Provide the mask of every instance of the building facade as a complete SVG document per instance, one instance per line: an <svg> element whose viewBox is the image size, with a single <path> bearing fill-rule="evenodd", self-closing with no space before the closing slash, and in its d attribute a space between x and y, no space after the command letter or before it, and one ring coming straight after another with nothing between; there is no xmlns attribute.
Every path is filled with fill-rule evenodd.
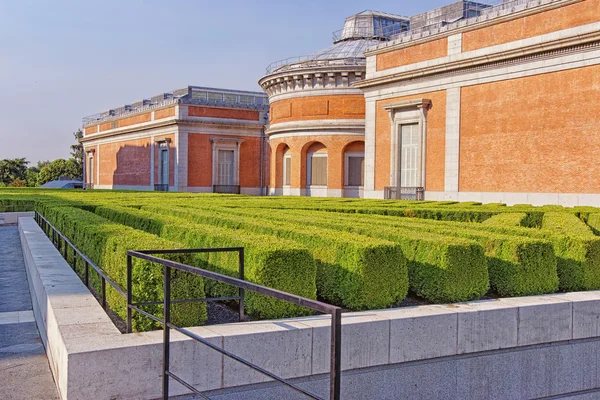
<svg viewBox="0 0 600 400"><path fill-rule="evenodd" d="M268 98L263 93L217 89L191 86L186 88L163 94L83 119L84 135L81 140L85 153L85 186L100 189L116 189L240 193L257 195L265 194L268 183L268 148L265 144L264 127L268 117Z"/></svg>
<svg viewBox="0 0 600 400"><path fill-rule="evenodd" d="M463 0L410 18L370 10L348 17L342 30L334 33L333 45L310 55L272 63L259 83L266 94L190 87L85 119L86 183L98 188L162 189L203 192L224 191L255 194L447 200L539 204L600 205L600 64L600 0Z"/></svg>
<svg viewBox="0 0 600 400"><path fill-rule="evenodd" d="M600 0L504 1L496 5L478 9L477 16L443 24L433 24L409 30L367 51L366 79L354 85L364 91L366 105L364 196L383 198L387 188L417 186L424 187L426 199L538 204L600 205L600 44Z"/></svg>
<svg viewBox="0 0 600 400"><path fill-rule="evenodd" d="M268 74L258 82L269 96L271 110L269 127L267 131L271 151L270 172L270 195L292 195L354 197L363 197L365 150L364 136L365 128L365 103L363 91L353 85L364 79L366 67L365 49L389 39L391 32L407 29L408 19L394 15L367 11L347 18L343 30L334 33L334 44L330 47L307 56L277 62L268 67Z"/></svg>

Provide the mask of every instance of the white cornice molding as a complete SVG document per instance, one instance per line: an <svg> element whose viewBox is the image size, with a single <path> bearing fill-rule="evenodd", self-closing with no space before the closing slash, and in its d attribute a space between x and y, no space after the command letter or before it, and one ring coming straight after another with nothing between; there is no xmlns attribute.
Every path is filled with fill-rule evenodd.
<svg viewBox="0 0 600 400"><path fill-rule="evenodd" d="M410 37L391 41L381 45L368 49L365 53L366 57L376 56L376 55L409 47L457 34L466 32L494 25L516 19L562 7L568 5L584 1L586 0L557 0L541 5L539 0L535 6L501 16L490 17L486 15L485 19L473 18L474 23L466 23L469 21L459 21L456 28L447 28L440 32L423 37L415 38Z"/></svg>
<svg viewBox="0 0 600 400"><path fill-rule="evenodd" d="M267 128L266 133L268 135L285 132L304 131L325 131L354 130L362 130L364 133L365 119L339 119L337 120L320 120L300 121L296 121L272 124Z"/></svg>
<svg viewBox="0 0 600 400"><path fill-rule="evenodd" d="M306 98L318 96L326 96L349 95L362 95L363 93L361 89L351 87L349 88L341 88L321 89L300 91L296 91L292 92L273 95L270 99L271 104L279 101L297 98Z"/></svg>
<svg viewBox="0 0 600 400"><path fill-rule="evenodd" d="M419 78L471 68L480 67L510 60L526 59L537 54L555 51L575 46L588 44L600 41L600 31L594 31L583 34L571 36L547 42L533 44L521 47L516 47L505 51L489 54L477 55L469 57L467 53L462 57L455 61L436 63L429 67L424 67L411 69L397 73L364 80L355 84L355 87L363 89L370 89L374 86L382 85L412 79Z"/></svg>
<svg viewBox="0 0 600 400"><path fill-rule="evenodd" d="M312 69L302 70L292 70L262 78L259 83L265 92L269 95L270 101L275 96L291 93L303 93L334 89L352 89L354 83L361 81L365 77L366 66L354 66L348 67L341 66L334 68L329 67L325 70Z"/></svg>

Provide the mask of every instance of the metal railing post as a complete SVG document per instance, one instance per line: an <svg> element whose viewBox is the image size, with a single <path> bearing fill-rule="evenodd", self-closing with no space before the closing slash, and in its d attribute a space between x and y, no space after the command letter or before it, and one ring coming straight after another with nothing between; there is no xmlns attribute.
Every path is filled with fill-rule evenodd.
<svg viewBox="0 0 600 400"><path fill-rule="evenodd" d="M342 340L341 331L341 309L337 308L332 314L331 339L331 355L330 378L330 400L340 400L341 384L341 338Z"/></svg>
<svg viewBox="0 0 600 400"><path fill-rule="evenodd" d="M163 315L164 320L163 341L163 385L162 389L163 393L163 400L169 400L169 377L168 373L169 369L170 351L170 329L168 325L170 324L170 276L170 267L165 265L163 268L164 270L164 294L163 302L164 306Z"/></svg>
<svg viewBox="0 0 600 400"><path fill-rule="evenodd" d="M84 261L84 268L85 266L84 275L84 280L86 287L89 287L89 265L87 261L85 259Z"/></svg>
<svg viewBox="0 0 600 400"><path fill-rule="evenodd" d="M242 322L245 318L244 314L245 314L244 306L245 290L241 286L238 290L238 296L240 297L239 302L239 321ZM244 248L239 249L239 280L245 280L245 276L244 267L245 269L244 260Z"/></svg>
<svg viewBox="0 0 600 400"><path fill-rule="evenodd" d="M132 333L132 311L131 307L132 303L132 258L128 253L127 258L127 284L126 282L127 304L127 333Z"/></svg>
<svg viewBox="0 0 600 400"><path fill-rule="evenodd" d="M106 281L104 277L101 277L101 296L102 306L106 311Z"/></svg>

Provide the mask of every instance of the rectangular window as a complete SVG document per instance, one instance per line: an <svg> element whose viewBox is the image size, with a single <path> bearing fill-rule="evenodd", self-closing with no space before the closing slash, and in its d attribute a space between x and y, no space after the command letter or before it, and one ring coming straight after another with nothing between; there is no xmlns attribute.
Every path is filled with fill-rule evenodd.
<svg viewBox="0 0 600 400"><path fill-rule="evenodd" d="M222 93L208 92L208 101L215 102L222 102L223 100L223 95Z"/></svg>
<svg viewBox="0 0 600 400"><path fill-rule="evenodd" d="M364 186L364 156L349 156L347 159L348 179L347 186Z"/></svg>
<svg viewBox="0 0 600 400"><path fill-rule="evenodd" d="M401 187L418 187L421 181L420 152L420 146L419 141L420 137L418 124L401 125Z"/></svg>
<svg viewBox="0 0 600 400"><path fill-rule="evenodd" d="M234 150L218 150L218 185L234 185L234 176L233 172L234 162Z"/></svg>
<svg viewBox="0 0 600 400"><path fill-rule="evenodd" d="M224 94L224 102L234 104L238 102L237 99L237 95L228 94Z"/></svg>
<svg viewBox="0 0 600 400"><path fill-rule="evenodd" d="M310 185L327 186L327 155L315 154L311 156L311 166Z"/></svg>
<svg viewBox="0 0 600 400"><path fill-rule="evenodd" d="M288 187L291 183L291 156L285 156L284 158L283 173L283 177L284 177L283 181L283 185Z"/></svg>
<svg viewBox="0 0 600 400"><path fill-rule="evenodd" d="M160 167L159 176L159 183L163 185L169 185L169 152L168 148L163 147L162 143L158 145L160 149L159 152L159 169Z"/></svg>
<svg viewBox="0 0 600 400"><path fill-rule="evenodd" d="M93 184L94 184L95 179L94 172L94 159L93 157L89 157L88 178L88 183Z"/></svg>

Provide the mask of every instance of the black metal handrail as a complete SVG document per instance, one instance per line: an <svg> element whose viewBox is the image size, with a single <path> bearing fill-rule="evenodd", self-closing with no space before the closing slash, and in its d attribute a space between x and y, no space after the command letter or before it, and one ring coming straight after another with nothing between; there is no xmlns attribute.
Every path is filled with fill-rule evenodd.
<svg viewBox="0 0 600 400"><path fill-rule="evenodd" d="M106 294L106 283L108 282L123 298L127 298L126 292L115 282L109 277L107 273L98 266L82 252L64 235L44 217L37 211L35 211L35 220L57 249L60 251L62 238L63 257L68 263L68 248L71 248L73 252L73 261L75 265L69 264L75 271L76 259L78 255L84 262L84 282L87 288L90 289L89 280L89 270L90 266L100 276L101 282L100 296L102 307L107 311Z"/></svg>
<svg viewBox="0 0 600 400"><path fill-rule="evenodd" d="M203 399L209 398L169 370L170 348L170 328L174 330L204 344L212 349L249 367L307 396L312 399L323 400L323 399L276 375L250 362L211 343L186 329L173 325L170 320L170 309L173 302L170 298L170 289L171 269L177 270L211 279L237 287L239 291L239 296L242 301L245 289L311 309L320 312L330 314L332 318L331 335L330 400L340 400L341 348L341 308L314 300L281 291L221 274L153 256L152 254L186 253L190 251L183 249L181 250L154 250L135 251L131 250L127 252L127 265L128 287L127 293L131 294L130 285L133 265L132 257L163 265L164 282L163 293L163 320L145 311L139 309L132 301L131 295L127 297L127 319L131 320L131 309L163 325L163 399L167 400L169 396L169 379L172 378ZM194 249L194 252L201 252L234 251L234 249ZM243 275L243 248L240 253L240 269ZM240 301L240 313L243 313L243 306Z"/></svg>

